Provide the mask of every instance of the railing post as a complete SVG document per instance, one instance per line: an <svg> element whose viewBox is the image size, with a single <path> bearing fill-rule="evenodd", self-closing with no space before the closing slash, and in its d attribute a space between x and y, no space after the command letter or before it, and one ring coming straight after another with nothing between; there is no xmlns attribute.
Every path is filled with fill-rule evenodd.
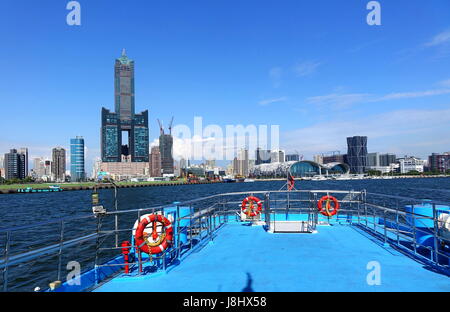
<svg viewBox="0 0 450 312"><path fill-rule="evenodd" d="M265 218L266 226L269 231L270 228L270 223L271 219L270 214L270 197L269 193L265 193L264 198L264 206Z"/></svg>
<svg viewBox="0 0 450 312"><path fill-rule="evenodd" d="M64 236L64 222L65 221L61 220L60 225L60 244L58 254L58 266L57 277L57 281L61 281L61 268L62 256L62 252Z"/></svg>
<svg viewBox="0 0 450 312"><path fill-rule="evenodd" d="M136 241L134 238L134 243L136 250L138 254L138 275L141 275L142 269L142 258L141 251L139 247L139 245L138 247ZM137 221L138 219L138 225L141 221L141 212L142 211L138 210L138 216Z"/></svg>
<svg viewBox="0 0 450 312"><path fill-rule="evenodd" d="M439 262L439 253L438 234L439 229L438 222L438 215L436 209L436 204L434 203L432 203L433 211L434 234L434 260L437 265Z"/></svg>
<svg viewBox="0 0 450 312"><path fill-rule="evenodd" d="M176 209L176 217L175 222L176 220L176 230L177 234L176 245L176 258L179 259L180 259L181 250L180 235L180 224L181 220L180 213L180 208L179 204L177 204Z"/></svg>
<svg viewBox="0 0 450 312"><path fill-rule="evenodd" d="M414 254L418 253L417 252L417 248L416 233L416 220L415 213L414 204L411 205L412 209L411 212L412 216L413 228L413 240Z"/></svg>
<svg viewBox="0 0 450 312"><path fill-rule="evenodd" d="M388 210L384 209L384 217L383 215L384 219L384 244L387 244L387 223L386 225L387 219L386 220L387 215L387 211Z"/></svg>
<svg viewBox="0 0 450 312"><path fill-rule="evenodd" d="M368 226L368 220L367 203L367 195L366 190L363 190L362 196L363 196L364 206L365 222L367 228Z"/></svg>
<svg viewBox="0 0 450 312"><path fill-rule="evenodd" d="M400 243L400 237L399 214L399 201L397 198L396 203L396 227L397 241L398 246Z"/></svg>
<svg viewBox="0 0 450 312"><path fill-rule="evenodd" d="M189 214L190 219L189 228L190 247L191 250L193 246L192 237L192 216L193 212L192 205L191 203L189 206L190 212L190 216Z"/></svg>
<svg viewBox="0 0 450 312"><path fill-rule="evenodd" d="M7 233L6 231L6 239L4 255L5 255L5 266L3 272L3 291L6 292L8 288L8 271L9 265L8 267L9 260L9 256L10 242L11 238L10 237L11 235L9 230Z"/></svg>

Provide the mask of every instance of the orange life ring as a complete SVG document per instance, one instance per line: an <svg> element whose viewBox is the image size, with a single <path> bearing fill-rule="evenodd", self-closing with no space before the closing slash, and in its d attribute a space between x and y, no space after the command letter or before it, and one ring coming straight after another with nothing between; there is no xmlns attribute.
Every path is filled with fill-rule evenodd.
<svg viewBox="0 0 450 312"><path fill-rule="evenodd" d="M328 195L326 195L321 198L318 203L318 208L319 212L325 216L330 217L331 217L337 214L339 210L340 206L338 201L335 197ZM333 208L330 204L330 200L334 203L334 207ZM324 201L326 201L326 203L325 208L323 205ZM332 210L329 209L332 208Z"/></svg>
<svg viewBox="0 0 450 312"><path fill-rule="evenodd" d="M173 231L172 224L167 218L162 215L153 214L146 217L141 220L136 230L135 235L135 242L137 247L142 251L148 254L157 254L161 253L169 247L172 243L173 235ZM143 232L149 223L153 223L153 232L149 234ZM162 232L158 235L156 223L162 223ZM155 242L151 242L147 239L151 236L154 241Z"/></svg>
<svg viewBox="0 0 450 312"><path fill-rule="evenodd" d="M246 198L243 201L241 206L242 210L247 216L252 217L259 215L262 211L262 201L258 198L254 196L250 196ZM256 209L253 209L254 205L255 202L257 204Z"/></svg>

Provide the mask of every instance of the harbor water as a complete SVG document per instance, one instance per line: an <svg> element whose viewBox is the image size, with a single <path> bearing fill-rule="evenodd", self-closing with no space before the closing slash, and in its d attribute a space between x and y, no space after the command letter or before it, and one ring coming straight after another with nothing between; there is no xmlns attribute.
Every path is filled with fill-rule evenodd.
<svg viewBox="0 0 450 312"><path fill-rule="evenodd" d="M92 214L91 201L91 191L73 191L67 192L25 194L10 194L0 195L0 208L1 228L19 226L63 218L79 217ZM225 183L198 185L161 186L156 187L118 189L118 210L124 210L153 207L159 205L169 204L178 201L182 202L188 200L220 193L271 190L278 190L286 183L283 181L258 181L251 183ZM296 181L295 188L301 190L366 190L370 193L379 193L421 199L429 199L450 202L450 178L412 178L411 179L363 180ZM14 277L17 286L11 285L10 290L32 291L36 285L45 289L49 282L57 279L54 273L57 256L49 256L20 267L10 274L10 278ZM40 242L46 240L58 242L59 236L57 221L53 226L21 231L19 235L10 237L11 249L24 251L39 247ZM87 243L81 246L77 246L65 254L62 263L67 264L72 258L81 263L82 269L93 265L92 261L93 245ZM82 232L89 234L95 230L95 223L81 221L65 224L65 240ZM114 210L113 189L99 190L100 203L105 206L107 210ZM0 252L4 252L5 238L3 235L0 239ZM105 254L102 259L108 259L111 255ZM0 285L2 281L0 276Z"/></svg>

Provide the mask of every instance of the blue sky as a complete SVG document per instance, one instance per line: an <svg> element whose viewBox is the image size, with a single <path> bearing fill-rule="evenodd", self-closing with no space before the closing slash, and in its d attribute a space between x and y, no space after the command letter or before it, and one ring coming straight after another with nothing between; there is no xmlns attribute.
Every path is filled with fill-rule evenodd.
<svg viewBox="0 0 450 312"><path fill-rule="evenodd" d="M136 111L149 110L151 125L150 134L152 142L159 134L156 117L167 121L174 115L176 124L193 125L193 116L202 116L204 124L269 124L281 125L281 147L289 151L297 150L309 159L313 154L336 150L346 151L345 137L349 135L369 135L369 151L389 152L425 157L432 152L450 151L450 2L446 0L420 1L413 0L379 1L382 8L382 26L368 26L366 22L368 0L263 1L245 0L203 0L189 1L135 0L131 1L81 0L81 26L67 26L66 20L68 0L43 0L37 1L5 0L0 11L0 29L1 35L0 62L3 73L0 77L0 154L14 147L29 147L30 158L37 156L50 156L52 146L69 146L69 139L78 135L84 136L88 150L87 170L100 149L100 114L102 106L113 109L113 64L123 47L136 63Z"/></svg>

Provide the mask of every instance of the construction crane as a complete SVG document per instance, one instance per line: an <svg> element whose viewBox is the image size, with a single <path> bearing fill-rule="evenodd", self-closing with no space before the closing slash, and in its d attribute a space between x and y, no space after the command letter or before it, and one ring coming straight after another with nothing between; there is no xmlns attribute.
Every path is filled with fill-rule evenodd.
<svg viewBox="0 0 450 312"><path fill-rule="evenodd" d="M173 115L168 128L169 129L169 133L171 136L172 132L172 128L174 117Z"/></svg>
<svg viewBox="0 0 450 312"><path fill-rule="evenodd" d="M160 134L163 135L164 133L164 129L162 121L161 122L158 118L157 120L160 128ZM172 118L169 125L168 130L169 128L169 134L171 135L174 117L172 115Z"/></svg>
<svg viewBox="0 0 450 312"><path fill-rule="evenodd" d="M160 129L160 134L163 135L164 134L164 130L162 122L158 119L157 119Z"/></svg>

